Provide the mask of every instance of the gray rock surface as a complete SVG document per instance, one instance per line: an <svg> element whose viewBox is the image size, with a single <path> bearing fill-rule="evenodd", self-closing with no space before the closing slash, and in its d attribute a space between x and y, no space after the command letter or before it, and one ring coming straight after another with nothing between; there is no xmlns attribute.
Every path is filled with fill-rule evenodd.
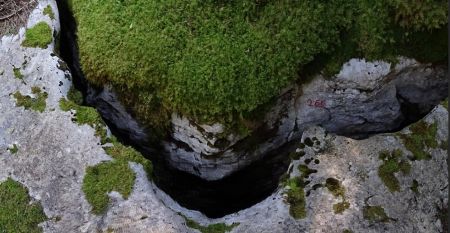
<svg viewBox="0 0 450 233"><path fill-rule="evenodd" d="M310 194L306 198L307 218L298 220L293 219L289 214L289 205L286 200L286 187L281 187L265 200L249 208L218 219L209 219L199 212L188 210L180 206L148 180L142 166L134 163L129 163L137 177L130 197L125 200L116 191L109 194L113 201L104 215L98 216L92 214L81 188L86 167L111 159L105 152L93 128L87 125L77 125L71 121L72 113L61 111L58 106L59 99L67 94L70 84L70 74L62 69L63 62L56 56L52 56L54 42L46 49L24 48L19 45L24 38L24 29L17 35L3 37L0 44L0 101L0 183L10 177L26 186L33 198L41 203L49 220L39 224L45 232L106 232L110 230L117 232L153 232L157 233L176 232L199 232L187 227L179 212L203 225L218 223L241 223L232 232L260 233L313 232L342 232L343 228L357 232L442 232L442 224L438 217L438 207L447 206L448 194L447 151L441 148L428 149L432 156L431 160L411 161L412 167L410 174L397 176L401 188L399 192L391 193L378 176L377 171L382 161L377 158L381 150L401 149L406 157L411 154L395 134L379 134L360 141L326 132L334 129L332 124L324 128L309 126L322 120L331 111L337 111L347 99L355 108L359 104L369 106L358 110L369 120L371 111L382 111L374 106L389 108L393 106L383 102L377 103L374 96L395 97L391 92L410 88L405 96L410 102L418 98L429 98L434 101L436 93L427 92L425 97L419 87L438 88L433 80L413 86L401 78L415 80L413 74L420 74L416 78L425 77L425 81L433 78L438 70L429 70L421 65L405 65L401 74L385 85L390 87L377 95L363 91L373 87L371 83L354 85L346 89L339 84L319 78L304 87L304 95L294 100L292 92L288 89L271 113L282 113L292 104L297 105L278 125L275 138L260 147L264 148L286 140L303 140L314 137L321 141L320 146L306 147L304 156L299 160L293 161L290 176L299 176L297 166L309 158L319 159L319 165L312 162L307 166L318 171L310 176L310 183L304 188ZM23 94L31 94L31 86L38 86L48 93L47 106L43 114L17 106L11 94L18 90ZM333 213L332 205L340 201L324 188L311 190L314 184L322 183L331 176L342 182L351 207L340 214ZM440 143L448 139L448 111L439 104L423 121L437 124L438 129L436 139ZM59 30L58 22L42 15L43 8L50 4L57 17L55 0L42 0L30 17L28 28L39 21L47 22L55 31ZM381 205L392 221L371 223L363 218L362 210L365 205ZM340 100L326 105L329 109L305 107L308 98L327 96L326 92ZM340 112L349 117L331 118L338 122L347 122L350 126L353 120L351 113ZM24 81L14 78L13 67L20 67ZM419 193L412 192L410 188L413 178L419 182ZM392 124L384 121L384 117L396 117L395 113L388 113L376 121L380 124ZM220 132L218 125L210 127L202 126L205 131ZM304 134L291 132L295 125L303 127ZM17 144L18 152L12 155L8 149ZM385 80L390 78L383 73L383 77L374 76L373 80ZM364 122L359 127L370 126L370 121ZM336 84L341 89L336 89L328 83ZM401 133L408 133L410 128L404 128Z"/></svg>

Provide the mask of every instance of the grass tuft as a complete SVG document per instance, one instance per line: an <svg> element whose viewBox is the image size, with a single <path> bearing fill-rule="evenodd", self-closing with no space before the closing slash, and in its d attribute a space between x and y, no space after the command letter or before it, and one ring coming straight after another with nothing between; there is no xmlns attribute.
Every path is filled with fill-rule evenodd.
<svg viewBox="0 0 450 233"><path fill-rule="evenodd" d="M22 73L20 72L20 68L13 68L13 72L16 79L17 79L23 80L23 76L24 77Z"/></svg>
<svg viewBox="0 0 450 233"><path fill-rule="evenodd" d="M26 30L25 35L25 39L22 43L22 46L27 47L32 47L47 48L48 44L52 42L52 30L47 23L43 22L39 22L34 26L33 27Z"/></svg>
<svg viewBox="0 0 450 233"><path fill-rule="evenodd" d="M55 18L54 14L50 5L48 5L48 6L44 8L43 14L46 15L48 15L50 18L51 19L53 20Z"/></svg>
<svg viewBox="0 0 450 233"><path fill-rule="evenodd" d="M35 86L32 87L32 93L36 96L33 98L31 97L27 95L27 96L22 95L19 91L16 91L13 95L16 100L16 105L18 106L22 106L26 109L31 109L38 112L44 112L46 107L46 100L48 96L47 92L42 92L40 88Z"/></svg>
<svg viewBox="0 0 450 233"><path fill-rule="evenodd" d="M39 233L43 230L37 225L47 219L40 204L38 203L30 203L31 199L26 188L19 183L9 178L7 180L0 184L0 232L16 232Z"/></svg>
<svg viewBox="0 0 450 233"><path fill-rule="evenodd" d="M288 197L287 200L290 205L289 212L292 217L296 219L301 219L306 217L306 201L304 189L304 183L301 177L295 177L287 180L287 187L288 185L289 189L287 192Z"/></svg>
<svg viewBox="0 0 450 233"><path fill-rule="evenodd" d="M431 159L431 154L426 150L433 148L438 148L438 143L436 139L437 127L437 123L435 122L431 124L426 123L425 121L421 120L410 127L411 134L398 134L406 148L413 154L413 160L427 160Z"/></svg>
<svg viewBox="0 0 450 233"><path fill-rule="evenodd" d="M9 150L11 154L16 154L18 151L19 150L16 144L13 144L12 148L7 149Z"/></svg>

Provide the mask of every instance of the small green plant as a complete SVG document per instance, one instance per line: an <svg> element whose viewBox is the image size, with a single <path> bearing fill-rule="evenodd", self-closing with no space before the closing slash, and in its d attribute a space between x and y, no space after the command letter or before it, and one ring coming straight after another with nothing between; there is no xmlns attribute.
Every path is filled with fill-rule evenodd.
<svg viewBox="0 0 450 233"><path fill-rule="evenodd" d="M18 148L16 144L13 144L12 148L7 149L9 150L11 154L16 154L18 152Z"/></svg>
<svg viewBox="0 0 450 233"><path fill-rule="evenodd" d="M296 219L301 219L306 217L306 202L304 188L304 183L301 177L295 177L287 180L287 187L288 185L289 189L287 192L288 197L287 200L290 205L289 212L292 217Z"/></svg>
<svg viewBox="0 0 450 233"><path fill-rule="evenodd" d="M38 203L31 203L31 199L26 188L19 183L9 178L7 180L0 184L0 232L16 232L39 233L43 230L37 225L47 219L40 204Z"/></svg>
<svg viewBox="0 0 450 233"><path fill-rule="evenodd" d="M33 98L27 95L26 96L22 95L19 91L16 91L13 95L16 100L16 105L18 106L22 106L26 109L31 109L38 112L44 112L46 107L46 100L48 96L47 92L42 92L40 88L35 86L32 87L32 93L36 96Z"/></svg>
<svg viewBox="0 0 450 233"><path fill-rule="evenodd" d="M406 148L413 154L413 160L427 160L431 159L431 154L427 150L431 148L438 148L438 143L436 139L437 127L437 123L435 122L431 124L426 123L425 121L421 120L410 127L411 133L407 134L398 134Z"/></svg>
<svg viewBox="0 0 450 233"><path fill-rule="evenodd" d="M54 13L52 10L51 6L49 4L48 6L44 8L43 14L46 15L48 15L50 18L51 19L53 20L55 18Z"/></svg>
<svg viewBox="0 0 450 233"><path fill-rule="evenodd" d="M47 23L43 22L39 22L34 26L33 27L26 30L25 35L25 39L22 43L22 46L27 47L32 47L47 48L48 44L52 42L52 30Z"/></svg>
<svg viewBox="0 0 450 233"><path fill-rule="evenodd" d="M344 229L342 233L352 233L354 232L348 229Z"/></svg>
<svg viewBox="0 0 450 233"><path fill-rule="evenodd" d="M389 218L385 212L383 207L379 206L365 206L363 210L363 217L367 220L371 222L385 222L389 221Z"/></svg>
<svg viewBox="0 0 450 233"><path fill-rule="evenodd" d="M400 187L398 179L393 175L398 172L402 172L405 175L409 174L411 169L411 164L406 160L402 159L403 154L401 150L397 149L390 152L385 150L381 151L379 155L379 159L383 161L383 163L378 169L378 174L380 178L386 186L391 192L400 191Z"/></svg>
<svg viewBox="0 0 450 233"><path fill-rule="evenodd" d="M186 225L191 228L196 229L203 233L223 233L231 231L233 228L239 225L239 223L234 223L230 225L226 225L225 223L221 223L211 224L205 227L190 219L182 215L181 215L185 220L186 221Z"/></svg>
<svg viewBox="0 0 450 233"><path fill-rule="evenodd" d="M23 76L24 77L20 70L20 68L13 68L13 72L16 79L18 79L23 80Z"/></svg>
<svg viewBox="0 0 450 233"><path fill-rule="evenodd" d="M104 162L87 168L85 176L84 176L82 189L85 194L86 198L92 207L92 212L95 214L101 214L105 212L108 206L109 200L108 193L112 191L118 191L126 200L131 193L135 178L135 174L129 167L128 162L121 160L114 160L116 161Z"/></svg>
<svg viewBox="0 0 450 233"><path fill-rule="evenodd" d="M61 98L59 102L59 105L62 111L76 110L75 118L74 116L73 121L80 125L87 124L94 128L97 136L100 138L102 144L109 142L109 138L107 136L107 132L106 125L101 117L95 108L84 106L79 105L70 100L68 100ZM76 94L72 94L67 97L76 97ZM79 100L74 99L78 102Z"/></svg>

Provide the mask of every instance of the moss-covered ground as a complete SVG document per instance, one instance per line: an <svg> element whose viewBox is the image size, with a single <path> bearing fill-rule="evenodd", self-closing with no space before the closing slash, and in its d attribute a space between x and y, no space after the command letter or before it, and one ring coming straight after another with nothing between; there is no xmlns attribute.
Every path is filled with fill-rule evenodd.
<svg viewBox="0 0 450 233"><path fill-rule="evenodd" d="M228 1L179 1L175 0L159 1L136 0L130 1L110 1L70 0L78 25L78 35L82 67L88 79L98 85L111 84L119 92L127 106L133 109L136 115L154 126L166 127L171 112L179 112L201 122L218 121L228 123L244 118L279 94L280 90L293 82L304 82L308 72L315 73L322 70L330 75L336 73L344 62L354 57L395 60L396 55L404 55L431 62L445 61L447 57L447 37L446 33L447 7L445 1L349 0L324 1L256 0Z"/></svg>
<svg viewBox="0 0 450 233"><path fill-rule="evenodd" d="M19 183L9 178L0 184L0 232L11 233L15 232L38 233L43 230L37 225L47 219L40 204L38 203L31 203L31 199L26 188Z"/></svg>
<svg viewBox="0 0 450 233"><path fill-rule="evenodd" d="M34 86L30 89L32 89L32 94L35 96L33 97L27 95L23 95L18 91L16 91L13 95L13 96L16 100L16 105L24 107L26 109L30 109L39 112L44 112L46 107L46 102L48 95L47 93L42 91L39 87Z"/></svg>
<svg viewBox="0 0 450 233"><path fill-rule="evenodd" d="M85 194L86 198L92 207L92 212L99 215L104 213L108 209L109 200L108 193L112 191L118 192L126 199L131 194L133 186L135 182L135 175L129 166L129 162L135 162L143 165L149 179L151 179L153 171L153 167L151 161L143 157L144 156L130 146L126 146L119 142L114 136L108 137L106 126L96 109L88 106L82 106L83 100L81 93L72 86L67 95L67 99L63 97L60 101L60 108L64 111L75 110L75 116L73 121L79 124L87 124L94 128L96 132L96 136L100 137L102 144L107 142L112 143L104 148L106 153L112 157L112 161L107 161L87 168L85 176L83 180L83 185L82 189Z"/></svg>
<svg viewBox="0 0 450 233"><path fill-rule="evenodd" d="M47 23L43 22L39 22L34 26L33 27L26 30L25 35L25 39L22 43L22 46L28 47L32 47L47 48L48 44L52 43L52 30Z"/></svg>

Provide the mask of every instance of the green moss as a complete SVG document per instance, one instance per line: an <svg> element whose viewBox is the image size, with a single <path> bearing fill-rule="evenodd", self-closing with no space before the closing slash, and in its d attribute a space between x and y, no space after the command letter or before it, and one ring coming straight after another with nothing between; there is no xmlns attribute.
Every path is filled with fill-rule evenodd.
<svg viewBox="0 0 450 233"><path fill-rule="evenodd" d="M30 203L31 201L27 189L19 183L9 178L7 180L0 184L0 232L20 232L35 233L42 232L42 229L37 225L47 219L40 204L38 203Z"/></svg>
<svg viewBox="0 0 450 233"><path fill-rule="evenodd" d="M150 160L145 158L141 153L137 151L133 148L129 146L126 146L117 141L117 139L113 136L111 140L111 141L113 145L114 146L105 148L105 150L109 155L115 159L119 160L123 160L130 161L142 164L147 174L148 178L151 178L153 173L153 166Z"/></svg>
<svg viewBox="0 0 450 233"><path fill-rule="evenodd" d="M53 20L55 18L54 14L50 5L48 5L48 6L44 8L43 14L46 15L48 15L50 18L51 19Z"/></svg>
<svg viewBox="0 0 450 233"><path fill-rule="evenodd" d="M344 229L342 233L352 233L354 232L348 229Z"/></svg>
<svg viewBox="0 0 450 233"><path fill-rule="evenodd" d="M437 123L435 122L431 124L426 123L426 122L422 120L410 126L411 134L398 134L406 148L413 154L413 160L426 160L431 159L431 154L427 150L431 148L438 148L438 143L436 139L437 127Z"/></svg>
<svg viewBox="0 0 450 233"><path fill-rule="evenodd" d="M35 111L42 112L44 112L46 107L46 100L48 96L47 92L42 92L40 88L35 86L32 87L32 93L36 96L33 98L31 97L27 95L27 96L22 95L19 91L15 92L13 95L16 100L16 105L18 106L22 106L26 109L31 109Z"/></svg>
<svg viewBox="0 0 450 233"><path fill-rule="evenodd" d="M205 227L190 219L182 215L181 215L185 220L186 221L186 225L191 228L196 229L203 233L223 233L231 231L233 228L239 225L239 223L234 223L231 225L226 225L225 223L221 223L211 224Z"/></svg>
<svg viewBox="0 0 450 233"><path fill-rule="evenodd" d="M16 144L13 144L13 147L8 149L9 150L11 154L16 154L18 152L18 148Z"/></svg>
<svg viewBox="0 0 450 233"><path fill-rule="evenodd" d="M20 72L20 68L13 68L13 72L16 79L17 79L23 80L23 76L24 77L22 73Z"/></svg>
<svg viewBox="0 0 450 233"><path fill-rule="evenodd" d="M91 204L93 214L101 214L105 212L108 206L109 200L108 193L112 191L118 191L126 200L131 193L135 178L135 174L129 167L128 162L121 160L117 160L109 162L104 162L94 166L87 168L85 176L84 176L82 189L85 194L87 201Z"/></svg>
<svg viewBox="0 0 450 233"><path fill-rule="evenodd" d="M380 178L386 186L391 192L400 191L400 187L398 179L393 175L398 172L402 172L405 175L409 174L411 169L411 165L410 165L409 161L401 159L403 154L402 151L397 149L390 152L385 150L380 152L379 159L383 160L383 164L378 168L378 174Z"/></svg>
<svg viewBox="0 0 450 233"><path fill-rule="evenodd" d="M101 1L75 0L69 2L78 23L81 63L88 79L99 85L110 84L119 92L124 101L138 116L154 126L166 125L171 113L178 112L199 121L215 121L232 118L231 122L236 122L242 116L248 115L278 95L282 89L293 82L306 82L307 68L316 60L321 60L319 68L327 74L336 73L344 62L353 57L364 57L370 59L391 59L399 55L410 55L432 61L445 60L447 41L445 37L446 7L441 4L433 4L419 11L421 20L411 20L409 14L425 4L410 1L411 10L395 0L326 1L254 0L230 1L111 1L106 3Z"/></svg>
<svg viewBox="0 0 450 233"><path fill-rule="evenodd" d="M77 104L72 101L61 98L59 102L59 105L62 111L76 110L75 118L74 116L73 121L80 125L87 124L94 128L97 136L101 139L102 144L109 142L109 138L107 136L107 132L106 125L96 109L91 107L83 106Z"/></svg>
<svg viewBox="0 0 450 233"><path fill-rule="evenodd" d="M414 193L418 194L419 192L419 184L417 180L413 180L412 186L410 188Z"/></svg>
<svg viewBox="0 0 450 233"><path fill-rule="evenodd" d="M326 183L325 185L332 194L336 197L340 197L344 198L345 196L345 188L342 186L340 181L334 178L328 178L326 179Z"/></svg>
<svg viewBox="0 0 450 233"><path fill-rule="evenodd" d="M34 47L47 48L48 44L52 42L52 30L48 25L48 24L44 22L40 22L33 26L33 27L26 30L25 35L25 39L22 43L22 46L27 47Z"/></svg>
<svg viewBox="0 0 450 233"><path fill-rule="evenodd" d="M347 201L344 201L337 203L333 205L333 209L335 214L341 214L347 209L350 207L350 203Z"/></svg>
<svg viewBox="0 0 450 233"><path fill-rule="evenodd" d="M317 170L313 169L311 169L307 166L302 164L301 163L298 167L299 172L301 173L301 177L302 179L307 178L308 178L310 174L317 173Z"/></svg>
<svg viewBox="0 0 450 233"><path fill-rule="evenodd" d="M289 212L292 217L296 219L301 219L306 217L306 203L303 180L299 177L295 177L293 178L292 178L287 181L287 187L288 185L289 189L287 192L288 197L287 200L290 205Z"/></svg>
<svg viewBox="0 0 450 233"><path fill-rule="evenodd" d="M363 217L367 220L371 222L385 222L389 221L389 218L385 212L383 207L379 206L365 206L363 210Z"/></svg>

